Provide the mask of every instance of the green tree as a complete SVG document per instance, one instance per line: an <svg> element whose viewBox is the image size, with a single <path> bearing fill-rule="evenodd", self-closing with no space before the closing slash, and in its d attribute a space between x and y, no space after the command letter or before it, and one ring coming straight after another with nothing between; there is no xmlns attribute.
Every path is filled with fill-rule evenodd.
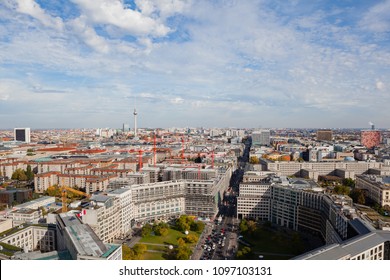
<svg viewBox="0 0 390 280"><path fill-rule="evenodd" d="M26 175L28 180L30 181L34 179L34 173L32 171L31 165L27 165L27 168L25 174Z"/></svg>
<svg viewBox="0 0 390 280"><path fill-rule="evenodd" d="M190 227L191 225L194 221L193 217L192 217L185 215L181 215L176 221L176 226L177 230L182 231L182 232L190 230Z"/></svg>
<svg viewBox="0 0 390 280"><path fill-rule="evenodd" d="M353 188L355 187L355 180L354 180L350 178L347 178L343 179L343 185Z"/></svg>
<svg viewBox="0 0 390 280"><path fill-rule="evenodd" d="M161 236L165 236L167 235L169 231L168 228L169 230L168 224L161 222L162 223L154 224L153 226L153 230L156 235Z"/></svg>
<svg viewBox="0 0 390 280"><path fill-rule="evenodd" d="M40 209L42 217L44 218L48 213L49 212L45 209L46 208L42 206L38 209Z"/></svg>
<svg viewBox="0 0 390 280"><path fill-rule="evenodd" d="M350 190L348 186L346 186L340 185L342 186L337 186L332 190L337 194L344 195L348 195L350 194Z"/></svg>
<svg viewBox="0 0 390 280"><path fill-rule="evenodd" d="M250 221L247 221L247 227L250 234L252 234L256 231L257 227L257 225L255 221L252 220L248 220Z"/></svg>
<svg viewBox="0 0 390 280"><path fill-rule="evenodd" d="M147 250L147 246L144 244L136 244L133 248L134 251L137 256L142 256L142 254L144 254Z"/></svg>
<svg viewBox="0 0 390 280"><path fill-rule="evenodd" d="M249 162L252 164L259 164L260 162L258 157L256 156L251 156Z"/></svg>
<svg viewBox="0 0 390 280"><path fill-rule="evenodd" d="M199 233L203 231L205 227L205 224L203 222L199 221L194 221L190 226L190 230L192 231L199 232Z"/></svg>
<svg viewBox="0 0 390 280"><path fill-rule="evenodd" d="M186 243L196 243L198 241L198 237L196 235L192 234L188 234L184 239Z"/></svg>
<svg viewBox="0 0 390 280"><path fill-rule="evenodd" d="M350 195L354 202L360 204L365 204L366 200L365 201L365 196L363 190L354 188L351 192Z"/></svg>
<svg viewBox="0 0 390 280"><path fill-rule="evenodd" d="M248 231L248 227L247 220L245 219L243 219L240 223L239 227L241 232L244 233Z"/></svg>
<svg viewBox="0 0 390 280"><path fill-rule="evenodd" d="M11 177L12 180L25 181L29 180L28 179L28 178L24 170L19 168L17 169L13 173Z"/></svg>
<svg viewBox="0 0 390 280"><path fill-rule="evenodd" d="M145 237L150 235L152 231L153 230L151 225L147 223L148 224L146 224L142 227L141 234L142 237Z"/></svg>
<svg viewBox="0 0 390 280"><path fill-rule="evenodd" d="M192 252L188 247L184 246L180 247L178 247L175 253L175 259L178 260L188 260L192 253Z"/></svg>
<svg viewBox="0 0 390 280"><path fill-rule="evenodd" d="M170 254L171 258L177 260L188 260L192 252L188 247L185 242L183 238L179 238L178 241L178 246L171 251Z"/></svg>
<svg viewBox="0 0 390 280"><path fill-rule="evenodd" d="M244 247L240 250L237 252L236 257L239 259L247 259L248 255L252 254L251 253L251 248L250 248L246 246Z"/></svg>

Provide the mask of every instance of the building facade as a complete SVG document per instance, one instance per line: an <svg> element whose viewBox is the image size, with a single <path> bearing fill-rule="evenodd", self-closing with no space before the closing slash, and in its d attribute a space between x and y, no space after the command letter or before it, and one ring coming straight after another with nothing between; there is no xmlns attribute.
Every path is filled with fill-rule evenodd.
<svg viewBox="0 0 390 280"><path fill-rule="evenodd" d="M257 131L254 131L252 134L252 145L265 146L269 146L270 144L270 130L261 130Z"/></svg>
<svg viewBox="0 0 390 280"><path fill-rule="evenodd" d="M378 146L381 142L381 132L377 130L365 130L361 131L361 144L366 147L368 148L372 148Z"/></svg>
<svg viewBox="0 0 390 280"><path fill-rule="evenodd" d="M30 128L14 128L14 137L15 141L19 141L27 143L30 143L31 141L30 132Z"/></svg>
<svg viewBox="0 0 390 280"><path fill-rule="evenodd" d="M356 188L364 190L366 195L371 199L383 207L384 206L390 206L390 176L362 175L357 175L356 178Z"/></svg>

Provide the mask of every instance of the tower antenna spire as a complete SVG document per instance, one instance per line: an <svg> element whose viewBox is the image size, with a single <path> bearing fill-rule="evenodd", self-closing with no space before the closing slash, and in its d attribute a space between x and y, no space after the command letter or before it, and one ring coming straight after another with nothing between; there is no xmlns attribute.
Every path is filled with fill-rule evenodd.
<svg viewBox="0 0 390 280"><path fill-rule="evenodd" d="M135 99L134 102L134 109L133 113L134 117L134 138L138 137L137 136L137 114L138 114L136 110L136 96L133 98Z"/></svg>

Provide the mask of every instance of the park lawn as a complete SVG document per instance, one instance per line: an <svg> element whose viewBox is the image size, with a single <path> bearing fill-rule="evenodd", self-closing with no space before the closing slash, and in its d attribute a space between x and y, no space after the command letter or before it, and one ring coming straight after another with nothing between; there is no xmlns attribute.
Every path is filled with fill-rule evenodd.
<svg viewBox="0 0 390 280"><path fill-rule="evenodd" d="M167 246L163 245L156 245L144 244L147 246L147 250L165 251L167 248Z"/></svg>
<svg viewBox="0 0 390 280"><path fill-rule="evenodd" d="M244 236L244 240L252 244L251 250L254 252L261 252L270 253L269 257L272 259L288 259L292 257L286 256L282 256L272 255L272 253L279 254L290 254L295 256L303 252L304 244L300 237L299 233L295 232L290 233L286 231L280 230L275 230L260 228L258 228L254 235L247 234ZM295 235L295 237L291 236ZM263 254L264 256L267 254Z"/></svg>
<svg viewBox="0 0 390 280"><path fill-rule="evenodd" d="M157 236L151 235L144 237L141 238L139 242L142 243L148 243L163 244L167 245L171 244L173 245L177 245L177 240L180 238L184 238L186 235L183 233L173 229L169 229L169 233L165 236ZM190 234L194 234L199 237L199 233L194 232L190 231Z"/></svg>

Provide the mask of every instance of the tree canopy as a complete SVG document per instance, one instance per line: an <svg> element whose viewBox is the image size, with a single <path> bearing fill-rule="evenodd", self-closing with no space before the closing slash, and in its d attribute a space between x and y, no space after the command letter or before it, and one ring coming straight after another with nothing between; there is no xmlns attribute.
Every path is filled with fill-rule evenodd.
<svg viewBox="0 0 390 280"><path fill-rule="evenodd" d="M11 179L21 181L27 181L28 179L28 178L25 171L23 169L17 168L19 169L16 169L13 173L11 177Z"/></svg>
<svg viewBox="0 0 390 280"><path fill-rule="evenodd" d="M258 157L256 156L251 156L249 162L252 164L259 164L260 162Z"/></svg>

